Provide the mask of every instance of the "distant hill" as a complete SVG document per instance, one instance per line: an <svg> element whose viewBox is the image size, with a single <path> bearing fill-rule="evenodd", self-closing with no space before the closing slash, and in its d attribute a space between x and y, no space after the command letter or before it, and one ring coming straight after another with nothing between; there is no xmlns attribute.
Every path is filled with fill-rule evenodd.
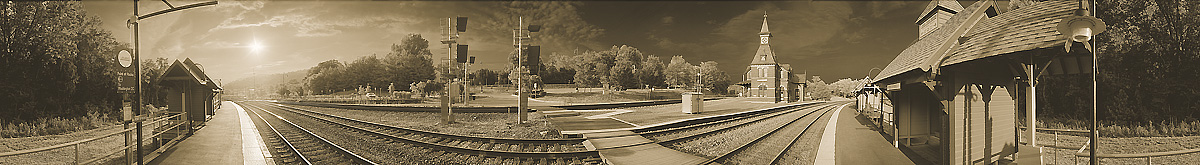
<svg viewBox="0 0 1200 165"><path fill-rule="evenodd" d="M275 93L277 87L281 84L287 83L291 86L295 86L303 83L303 79L307 75L308 69L299 70L290 72L255 76L240 79L224 84L225 91L229 94L238 95L245 95L256 94L260 96L267 96Z"/></svg>

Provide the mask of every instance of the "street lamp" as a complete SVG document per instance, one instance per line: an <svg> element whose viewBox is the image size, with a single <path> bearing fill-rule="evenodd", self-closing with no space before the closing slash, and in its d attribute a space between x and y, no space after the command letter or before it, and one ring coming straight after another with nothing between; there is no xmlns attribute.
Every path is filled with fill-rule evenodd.
<svg viewBox="0 0 1200 165"><path fill-rule="evenodd" d="M1096 81L1098 73L1098 59L1096 50L1093 48L1094 42L1090 42L1093 38L1093 36L1097 35L1105 30L1105 23L1101 20L1095 17L1088 15L1088 10L1084 9L1082 0L1079 3L1079 7L1075 12L1073 16L1069 16L1060 20L1057 31L1062 34L1070 35L1066 41L1064 46L1066 52L1070 53L1070 48L1073 42L1082 42L1086 49L1092 53L1093 70L1092 75L1092 120L1089 140L1091 141L1089 154L1090 160L1090 164L1095 165L1100 164L1097 156L1098 136L1097 101L1096 92L1097 90ZM1095 4L1093 1L1092 8L1095 9ZM1032 129L1035 127L1031 125L1030 128Z"/></svg>
<svg viewBox="0 0 1200 165"><path fill-rule="evenodd" d="M140 61L140 52L139 25L138 21L159 15L192 8L215 5L219 2L213 1L197 3L176 7L165 0L161 1L167 4L169 8L144 15L139 14L138 0L134 0L133 7L133 15L127 22L127 28L131 23L133 30L134 40L132 60L136 79L137 81L134 91L135 99L132 109L133 113L140 115L142 104L142 96L141 92L142 84L142 75ZM136 142L136 155L137 160L136 164L143 165L142 144L141 121L137 121ZM132 136L128 136L128 132L126 132L126 147ZM134 158L126 156L127 160L126 164L132 164L127 161L135 161L131 159ZM124 122L123 127L128 128L129 122ZM127 148L125 152L128 156L131 150Z"/></svg>

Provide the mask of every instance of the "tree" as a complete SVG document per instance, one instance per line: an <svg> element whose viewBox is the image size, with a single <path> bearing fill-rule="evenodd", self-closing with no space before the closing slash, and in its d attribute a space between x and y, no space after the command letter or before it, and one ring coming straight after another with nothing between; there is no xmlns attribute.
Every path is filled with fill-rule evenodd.
<svg viewBox="0 0 1200 165"><path fill-rule="evenodd" d="M0 107L0 118L7 122L19 122L48 117L76 117L85 115L89 112L110 113L117 111L120 99L116 93L115 75L111 68L116 64L115 55L122 49L129 48L126 44L119 43L109 32L101 28L99 17L89 16L77 2L50 1L44 2L9 1L0 4L0 31L5 34L0 36L0 60L0 75L6 76L0 83L0 100L4 100Z"/></svg>
<svg viewBox="0 0 1200 165"><path fill-rule="evenodd" d="M643 84L648 85L655 88L663 88L667 87L664 71L665 65L660 58L654 55L646 56L646 59L641 63L642 68L639 69L638 72L639 79L641 79Z"/></svg>
<svg viewBox="0 0 1200 165"><path fill-rule="evenodd" d="M479 69L473 74L472 75L471 84L474 85L493 85L497 84L497 80L498 74L497 72L489 69Z"/></svg>
<svg viewBox="0 0 1200 165"><path fill-rule="evenodd" d="M700 63L699 69L701 73L701 88L709 90L718 94L727 94L727 90L724 89L728 86L733 84L728 80L727 74L722 70L718 68L718 63L714 61L708 61Z"/></svg>
<svg viewBox="0 0 1200 165"><path fill-rule="evenodd" d="M613 75L635 75L634 71L640 68L641 60L643 58L641 52L635 48L627 45L623 45L619 47L614 47L616 52L614 64L610 69L609 73L611 81L610 87L616 90L623 90L640 86L638 76L610 76Z"/></svg>
<svg viewBox="0 0 1200 165"><path fill-rule="evenodd" d="M832 91L824 81L818 76L814 75L807 83L806 91L808 91L812 100L825 100L829 99L833 95Z"/></svg>
<svg viewBox="0 0 1200 165"><path fill-rule="evenodd" d="M683 87L692 86L691 84L694 84L695 80L695 70L693 70L697 67L689 63L681 56L673 56L670 62L664 70L665 78L666 83L671 86Z"/></svg>
<svg viewBox="0 0 1200 165"><path fill-rule="evenodd" d="M594 87L602 85L606 80L611 65L607 64L604 53L600 52L589 51L578 56L578 60L574 66L575 74L573 78L574 82L577 84L585 86Z"/></svg>
<svg viewBox="0 0 1200 165"><path fill-rule="evenodd" d="M143 82L142 95L144 103L155 105L166 105L167 103L164 87L160 86L160 82L159 75L164 74L169 65L168 59L159 57L161 58L147 59L142 60L141 66L143 75L146 81Z"/></svg>
<svg viewBox="0 0 1200 165"><path fill-rule="evenodd" d="M408 85L414 82L418 82L435 79L435 68L431 60L433 55L429 50L429 41L425 39L419 34L411 34L401 40L400 44L393 44L392 49L383 60L386 64L387 75L380 75L386 78L386 82L393 82L399 85ZM400 86L397 88L405 88L404 86Z"/></svg>

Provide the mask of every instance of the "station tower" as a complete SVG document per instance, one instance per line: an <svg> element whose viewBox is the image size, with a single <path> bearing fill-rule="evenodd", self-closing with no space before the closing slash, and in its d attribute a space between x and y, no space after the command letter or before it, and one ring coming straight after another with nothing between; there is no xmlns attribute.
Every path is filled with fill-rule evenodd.
<svg viewBox="0 0 1200 165"><path fill-rule="evenodd" d="M795 101L799 99L797 93L802 93L800 88L803 84L803 81L794 82L799 76L793 75L791 66L787 64L780 64L776 62L774 53L770 46L770 40L772 35L768 28L767 19L767 14L764 12L764 19L759 35L759 46L757 50L745 72L744 81L737 83L747 89L742 95L746 97L762 97L771 98L774 102L789 101Z"/></svg>

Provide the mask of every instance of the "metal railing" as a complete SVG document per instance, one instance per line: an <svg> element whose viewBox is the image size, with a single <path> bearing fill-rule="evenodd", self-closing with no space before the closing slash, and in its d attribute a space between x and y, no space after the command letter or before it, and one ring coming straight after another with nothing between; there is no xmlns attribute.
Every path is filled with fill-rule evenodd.
<svg viewBox="0 0 1200 165"><path fill-rule="evenodd" d="M1152 159L1155 157L1159 157L1181 155L1185 154L1200 153L1200 148L1171 151L1142 153L1120 154L1097 154L1096 159L1113 158L1145 158L1147 164L1152 164ZM1054 144L1047 145L1045 144L1038 144L1038 146L1075 150L1077 147L1079 151L1074 153L1076 160L1080 157L1091 157L1090 153L1086 152L1081 152L1086 150L1088 145L1087 143L1093 143L1089 141L1080 147L1061 146L1057 145L1058 137L1060 132L1079 133L1083 133L1087 134L1092 133L1088 130L1061 129L1043 128L1038 128L1037 131L1054 132ZM1020 129L1028 129L1028 127L1021 126ZM1057 154L1055 154L1055 160L1057 160ZM1027 144L1027 142L1022 142L1023 144Z"/></svg>
<svg viewBox="0 0 1200 165"><path fill-rule="evenodd" d="M83 161L79 154L79 145L86 143L119 135L128 135L131 131L140 133L139 128L145 129L144 127L133 125L134 127L128 128L118 131L99 136L60 144L45 147L8 152L0 153L0 158L11 157L51 151L58 149L70 147L73 149L72 164L92 164L105 158L115 155L133 147L139 147L141 146L127 145L113 150L100 156ZM183 120L171 120L169 119L182 117L187 113L179 113L177 114L149 119L152 122L134 122L143 125L152 125L150 128L154 129L167 127L164 131L158 132L148 137L139 140L143 142L150 140L156 140L154 142L162 142L158 137L163 134L176 131L168 131L178 129L180 125L188 123ZM172 142L177 140L182 136L177 136L170 140ZM164 124L163 121L169 121L174 124Z"/></svg>

